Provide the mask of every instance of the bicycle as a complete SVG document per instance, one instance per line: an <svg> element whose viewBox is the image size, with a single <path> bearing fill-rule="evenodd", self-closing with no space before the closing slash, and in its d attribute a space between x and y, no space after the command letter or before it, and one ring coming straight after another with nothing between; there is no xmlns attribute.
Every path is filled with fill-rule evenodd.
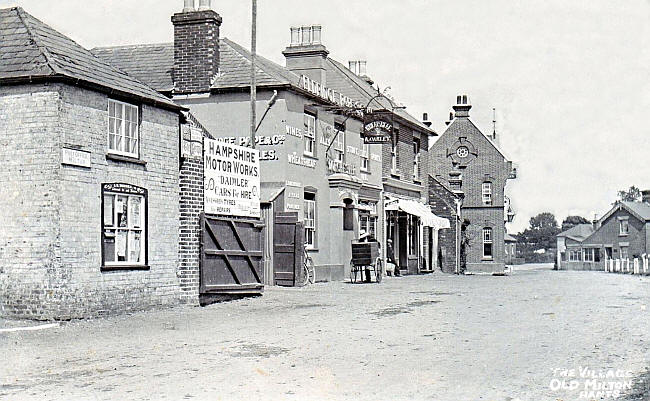
<svg viewBox="0 0 650 401"><path fill-rule="evenodd" d="M306 286L308 284L313 284L316 282L315 269L313 259L308 255L306 245L303 248L303 286Z"/></svg>

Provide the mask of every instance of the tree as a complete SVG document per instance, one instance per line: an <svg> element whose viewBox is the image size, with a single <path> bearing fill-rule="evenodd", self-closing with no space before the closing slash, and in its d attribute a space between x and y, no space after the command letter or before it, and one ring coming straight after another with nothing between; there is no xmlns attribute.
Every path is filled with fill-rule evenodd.
<svg viewBox="0 0 650 401"><path fill-rule="evenodd" d="M641 201L642 197L641 190L637 187L633 185L627 190L622 190L618 191L617 195L620 201Z"/></svg>
<svg viewBox="0 0 650 401"><path fill-rule="evenodd" d="M531 218L529 222L530 227L517 235L518 243L523 255L527 262L534 262L541 261L535 251L543 249L547 251L555 248L556 240L556 236L560 231L556 218L551 212L543 212ZM544 253L548 255L549 251Z"/></svg>
<svg viewBox="0 0 650 401"><path fill-rule="evenodd" d="M587 220L587 219L581 216L573 215L575 216L567 216L563 221L561 227L561 231L563 232L570 229L575 226L579 224L587 224L591 222Z"/></svg>

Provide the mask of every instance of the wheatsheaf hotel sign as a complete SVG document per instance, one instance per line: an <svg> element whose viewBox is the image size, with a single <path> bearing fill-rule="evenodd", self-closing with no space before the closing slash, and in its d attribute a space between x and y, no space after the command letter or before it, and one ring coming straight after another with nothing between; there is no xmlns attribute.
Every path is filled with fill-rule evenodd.
<svg viewBox="0 0 650 401"><path fill-rule="evenodd" d="M204 145L204 180L205 184L204 193L204 209L207 214L227 215L260 218L260 182L259 151L249 148L206 138Z"/></svg>

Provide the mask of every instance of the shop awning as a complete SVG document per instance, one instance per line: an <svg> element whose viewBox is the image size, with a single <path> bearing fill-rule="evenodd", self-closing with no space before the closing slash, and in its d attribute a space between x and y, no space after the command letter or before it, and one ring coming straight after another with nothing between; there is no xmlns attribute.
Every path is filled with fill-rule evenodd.
<svg viewBox="0 0 650 401"><path fill-rule="evenodd" d="M397 199L388 203L385 208L386 211L396 210L400 210L409 214L419 217L423 225L437 229L450 228L450 224L447 219L439 217L432 213L428 206L420 202L412 200L402 199Z"/></svg>

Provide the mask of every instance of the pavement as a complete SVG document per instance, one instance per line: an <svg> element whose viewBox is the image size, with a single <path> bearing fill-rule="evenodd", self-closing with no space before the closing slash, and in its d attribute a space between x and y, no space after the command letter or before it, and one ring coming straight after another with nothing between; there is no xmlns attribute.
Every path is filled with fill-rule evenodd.
<svg viewBox="0 0 650 401"><path fill-rule="evenodd" d="M650 365L650 277L590 272L553 271L546 265L516 267L509 276L459 276L436 273L422 276L386 277L381 284L321 283L302 288L267 288L263 296L202 307L180 307L91 320L61 322L59 326L43 330L0 332L0 400L460 400L650 400L647 369Z"/></svg>

